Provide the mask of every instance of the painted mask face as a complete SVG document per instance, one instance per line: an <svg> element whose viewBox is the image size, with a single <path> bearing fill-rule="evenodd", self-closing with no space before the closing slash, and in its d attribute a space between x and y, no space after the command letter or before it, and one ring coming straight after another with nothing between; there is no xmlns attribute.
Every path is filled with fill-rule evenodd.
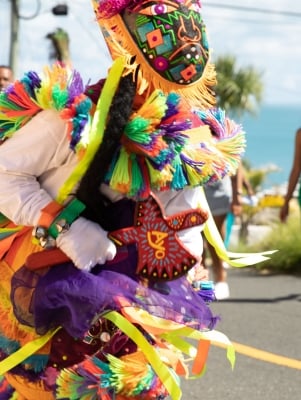
<svg viewBox="0 0 301 400"><path fill-rule="evenodd" d="M181 85L189 85L197 81L201 78L209 56L209 48L207 40L206 31L200 12L201 8L199 0L164 0L160 1L146 0L136 5L124 10L121 15L124 23L132 38L140 50L148 64L159 74L165 79L171 82Z"/></svg>

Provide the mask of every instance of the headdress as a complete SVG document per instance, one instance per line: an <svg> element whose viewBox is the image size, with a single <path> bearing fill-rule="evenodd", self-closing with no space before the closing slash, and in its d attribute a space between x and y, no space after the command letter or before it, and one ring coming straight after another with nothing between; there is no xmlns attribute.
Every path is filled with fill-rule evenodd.
<svg viewBox="0 0 301 400"><path fill-rule="evenodd" d="M110 51L113 59L123 56L125 60L125 73L135 70L138 83L138 93L149 93L155 89L161 89L166 95L169 91L174 91L183 96L191 104L204 109L212 106L215 102L214 94L212 87L216 84L214 67L209 60L209 48L205 26L201 14L201 4L199 0L193 2L189 0L166 0L150 2L146 0L92 0L96 17Z"/></svg>

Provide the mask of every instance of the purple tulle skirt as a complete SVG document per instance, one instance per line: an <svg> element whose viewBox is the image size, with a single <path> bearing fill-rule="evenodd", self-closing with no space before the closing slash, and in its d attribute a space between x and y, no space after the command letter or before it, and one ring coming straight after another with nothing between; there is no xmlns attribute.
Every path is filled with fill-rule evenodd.
<svg viewBox="0 0 301 400"><path fill-rule="evenodd" d="M51 267L44 274L38 273L22 268L15 275L12 282L12 300L15 314L21 323L33 326L39 334L44 334L50 329L62 326L71 336L81 338L97 318L109 311L121 311L125 300L128 305L140 308L155 316L159 317L192 327L199 330L208 330L214 327L216 320L207 304L192 287L185 277L170 282L148 282L141 280L135 275L134 268L137 258L136 246L128 246L120 250L113 261L105 265L97 266L90 272L81 271L69 263ZM20 303L20 293L30 295L32 299ZM30 307L23 306L30 303Z"/></svg>

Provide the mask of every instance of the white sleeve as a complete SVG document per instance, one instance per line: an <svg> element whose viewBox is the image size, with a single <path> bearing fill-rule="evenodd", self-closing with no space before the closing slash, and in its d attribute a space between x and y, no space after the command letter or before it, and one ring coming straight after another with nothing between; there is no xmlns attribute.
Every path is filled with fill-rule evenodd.
<svg viewBox="0 0 301 400"><path fill-rule="evenodd" d="M178 191L173 191L171 190L159 192L154 190L154 193L159 199L165 211L165 215L169 216L184 211L191 209L202 208L200 192L200 188L188 188ZM199 258L202 256L203 250L203 242L201 232L203 231L204 225L196 226L177 232L177 236L181 241L193 255Z"/></svg>
<svg viewBox="0 0 301 400"><path fill-rule="evenodd" d="M51 201L53 200L53 196L40 185L43 180L43 176L50 174L62 165L67 162L69 156L72 152L69 147L69 143L66 137L66 124L59 116L57 112L52 110L47 110L39 113L23 127L18 130L13 136L5 141L0 147L0 212L15 223L20 225L33 226L37 224L40 216L40 210Z"/></svg>

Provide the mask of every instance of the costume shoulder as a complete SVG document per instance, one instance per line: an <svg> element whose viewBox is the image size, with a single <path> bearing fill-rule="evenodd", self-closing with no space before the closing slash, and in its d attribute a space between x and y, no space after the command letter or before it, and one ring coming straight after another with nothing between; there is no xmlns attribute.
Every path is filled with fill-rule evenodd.
<svg viewBox="0 0 301 400"><path fill-rule="evenodd" d="M221 179L226 175L231 175L235 173L245 148L245 134L242 127L225 116L225 112L218 108L211 108L204 110L193 108L187 104L181 95L171 92L167 96L161 90L155 90L140 108L133 113L125 127L121 140L121 145L117 150L106 177L106 181L112 189L130 196L146 197L151 189L163 190L167 189L180 190L186 187L196 187Z"/></svg>
<svg viewBox="0 0 301 400"><path fill-rule="evenodd" d="M68 136L70 140L70 147L75 150L79 144L83 130L90 118L90 111L92 104L91 100L84 94L84 87L82 79L78 72L60 64L55 64L50 68L45 66L42 77L33 71L25 73L22 79L16 81L0 94L0 141L12 136L17 130L23 126L38 113L43 110L50 109L58 111L62 119L66 121L68 125Z"/></svg>

